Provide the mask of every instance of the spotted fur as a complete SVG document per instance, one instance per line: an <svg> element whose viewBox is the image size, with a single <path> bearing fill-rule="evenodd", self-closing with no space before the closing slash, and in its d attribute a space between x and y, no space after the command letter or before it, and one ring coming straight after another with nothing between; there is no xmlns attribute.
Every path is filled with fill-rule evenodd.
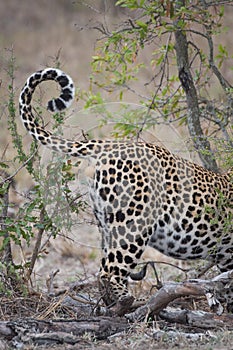
<svg viewBox="0 0 233 350"><path fill-rule="evenodd" d="M49 102L47 107L51 111L60 111L69 106L74 98L74 86L71 78L61 71L53 68L49 68L33 74L29 77L21 93L19 107L22 120L25 127L35 139L54 150L62 152L75 157L87 158L94 168L93 175L89 178L90 188L90 196L92 201L94 213L98 221L103 243L103 255L100 273L100 285L106 292L103 298L107 305L128 295L127 284L127 278L137 265L146 246L149 245L171 257L185 260L204 259L215 262L221 271L226 271L233 268L233 230L229 223L233 216L233 196L232 173L218 174L207 170L200 166L172 154L166 149L153 144L138 142L126 142L95 140L87 141L71 141L57 137L40 126L35 119L32 112L31 101L33 93L37 85L46 80L53 80L59 83L61 87L60 97Z"/></svg>

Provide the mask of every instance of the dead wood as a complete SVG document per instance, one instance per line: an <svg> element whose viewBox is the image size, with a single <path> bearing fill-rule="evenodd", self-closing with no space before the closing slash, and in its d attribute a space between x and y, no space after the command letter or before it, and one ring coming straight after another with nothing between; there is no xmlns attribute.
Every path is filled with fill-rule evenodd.
<svg viewBox="0 0 233 350"><path fill-rule="evenodd" d="M92 318L80 320L48 320L26 319L11 321L0 322L0 338L17 342L21 342L25 343L32 342L36 344L63 343L74 344L80 341L80 337L87 333L93 338L99 340L105 339L109 336L116 333L128 330L130 325L126 320L118 318L103 317L99 318Z"/></svg>
<svg viewBox="0 0 233 350"><path fill-rule="evenodd" d="M167 341L167 340L175 342L178 344L180 343L181 339L185 339L190 342L203 342L203 340L208 341L211 339L216 341L217 336L210 332L196 332L195 330L195 333L191 332L183 332L179 330L161 330L157 329L159 330L154 330L153 334L153 338L157 341Z"/></svg>
<svg viewBox="0 0 233 350"><path fill-rule="evenodd" d="M213 313L203 311L183 310L179 310L170 308L166 310L162 310L159 314L159 317L164 320L171 323L177 323L192 327L193 327L205 330L214 329L223 330L221 329L226 328L229 330L233 330L233 315L229 314L226 314L219 316Z"/></svg>
<svg viewBox="0 0 233 350"><path fill-rule="evenodd" d="M142 320L146 318L150 315L158 315L161 310L165 309L170 302L178 298L185 296L206 296L209 303L212 308L219 314L223 312L223 309L220 303L215 297L216 294L224 296L225 292L224 288L227 287L228 283L231 282L233 275L233 270L225 272L210 280L202 280L198 279L181 282L170 282L166 283L163 287L152 296L146 304L140 307L132 313L126 315L127 319L131 321L138 321Z"/></svg>
<svg viewBox="0 0 233 350"><path fill-rule="evenodd" d="M148 316L158 315L160 319L172 323L180 324L197 329L233 329L233 315L221 315L199 311L165 309L170 302L177 298L187 296L207 296L211 302L215 301L214 294L216 291L220 294L224 294L224 288L228 288L229 283L232 279L233 270L218 276L210 280L190 280L180 283L171 282L166 284L150 298L148 302L139 308L135 309L136 305L132 298L127 298L120 303L116 304L114 308L108 309L110 316L90 317L88 316L79 320L75 319L48 320L44 319L20 319L13 321L5 321L0 322L0 340L9 341L14 345L31 343L36 344L75 344L83 341L83 335L89 335L87 339L103 340L115 334L125 332L135 326L128 321L134 322L147 319ZM129 311L129 310L136 310L120 318L118 314L122 315ZM65 295L59 302L61 305L64 300L69 304ZM219 305L217 304L219 312Z"/></svg>

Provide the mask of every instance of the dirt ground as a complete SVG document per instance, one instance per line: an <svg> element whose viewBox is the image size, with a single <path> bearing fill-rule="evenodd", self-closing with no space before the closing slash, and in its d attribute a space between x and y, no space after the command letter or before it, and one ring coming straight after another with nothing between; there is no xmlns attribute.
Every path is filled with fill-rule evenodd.
<svg viewBox="0 0 233 350"><path fill-rule="evenodd" d="M99 33L90 29L104 16L110 27L120 20L121 12L117 12L110 6L108 1L89 1L89 5L67 0L42 0L38 1L24 0L9 0L0 2L0 78L1 84L0 95L1 101L0 120L1 124L0 139L0 150L2 158L9 160L10 168L13 173L16 166L12 160L15 155L7 130L6 111L7 92L9 81L7 74L7 69L12 49L16 59L15 84L16 98L27 76L36 70L48 66L54 66L58 58L61 63L61 68L68 72L78 84L79 89L87 90L89 86L90 63ZM65 236L50 240L43 253L36 263L31 283L29 294L19 295L14 292L10 297L0 297L0 321L16 320L21 318L56 319L89 318L93 307L89 306L87 313L77 315L75 308L62 304L64 291L77 282L85 284L79 296L90 296L92 301L98 300L98 290L96 282L100 256L100 243L98 230L88 207L84 215L75 220L72 231L64 231ZM15 349L55 349L59 350L70 349L138 349L146 350L155 349L178 349L233 350L233 331L223 328L219 330L209 329L190 328L177 324L166 322L158 318L149 322L139 322L135 324L128 330L110 336L104 340L95 339L88 333L84 334L76 345L66 344L40 345L33 343L8 342L4 339L0 340L0 350ZM160 263L156 265L158 275L163 281L172 280L181 280L185 278L185 274L180 270L165 264ZM155 282L154 272L150 270L144 282L131 282L131 287L135 294L150 295L151 289ZM33 249L34 240L30 247L14 248L14 262L19 264L27 260ZM188 268L188 265L175 262L149 249L145 255L145 259L175 264L182 268ZM207 310L207 305L203 297L194 301L188 298L185 307L183 301L175 307ZM16 176L18 193L25 193L32 184L30 178L25 177L25 173L21 172ZM84 130L95 127L98 122L87 119L83 123ZM169 139L167 131L163 131L158 137ZM232 41L231 34L226 34L226 45ZM227 17L228 25L232 24L232 13ZM130 94L127 101L137 103ZM24 137L25 145L30 141L29 137ZM191 338L186 334L196 334L197 338ZM80 101L79 111L82 107L82 102ZM149 76L149 70L144 73ZM111 96L110 102L115 98ZM26 133L22 130L22 136Z"/></svg>

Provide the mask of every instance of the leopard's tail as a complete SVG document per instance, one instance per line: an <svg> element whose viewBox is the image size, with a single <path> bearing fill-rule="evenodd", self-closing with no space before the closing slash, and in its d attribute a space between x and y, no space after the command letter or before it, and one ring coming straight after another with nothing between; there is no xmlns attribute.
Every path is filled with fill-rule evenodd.
<svg viewBox="0 0 233 350"><path fill-rule="evenodd" d="M68 140L55 136L49 131L40 126L33 114L32 109L31 102L33 94L37 85L44 81L52 80L58 83L62 89L59 97L51 100L48 103L47 109L52 112L58 112L70 107L75 95L75 90L73 82L71 78L61 70L52 68L48 68L37 72L36 72L28 78L21 92L19 99L19 110L22 121L25 127L36 140L54 150L62 152L73 156L82 157L95 156L99 151L98 144L102 142L91 141L73 142L75 141Z"/></svg>

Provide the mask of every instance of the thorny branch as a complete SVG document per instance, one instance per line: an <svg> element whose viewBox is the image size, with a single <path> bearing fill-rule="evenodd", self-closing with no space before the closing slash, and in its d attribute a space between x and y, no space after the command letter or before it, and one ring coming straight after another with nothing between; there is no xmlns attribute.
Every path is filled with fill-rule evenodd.
<svg viewBox="0 0 233 350"><path fill-rule="evenodd" d="M7 230L7 226L5 224L5 218L6 220L8 214L9 198L9 189L12 183L13 179L11 178L6 184L6 188L4 194L2 195L1 193L0 198L0 202L2 206L0 213L1 223L0 228L2 232L5 232L3 237L4 239L8 239L9 238L9 234ZM7 266L11 264L12 264L12 256L11 245L10 240L8 240L5 245L4 249L0 251L0 258L1 262L7 265ZM5 179L4 182L6 181Z"/></svg>
<svg viewBox="0 0 233 350"><path fill-rule="evenodd" d="M39 252L41 245L42 237L45 229L44 227L44 223L46 212L45 207L42 207L41 211L40 212L40 227L37 234L37 238L33 251L29 267L27 271L26 280L29 280L31 275L36 261L38 257Z"/></svg>

